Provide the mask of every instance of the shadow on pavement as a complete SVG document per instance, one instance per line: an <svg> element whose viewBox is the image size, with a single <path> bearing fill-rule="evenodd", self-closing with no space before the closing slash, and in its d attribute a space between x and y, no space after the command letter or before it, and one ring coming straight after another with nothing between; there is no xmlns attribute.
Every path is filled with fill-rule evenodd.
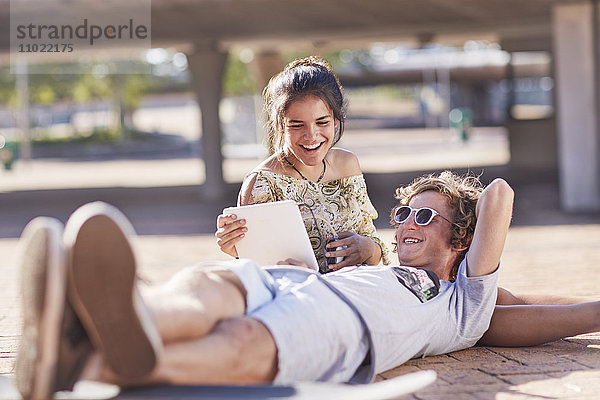
<svg viewBox="0 0 600 400"><path fill-rule="evenodd" d="M0 193L0 238L19 237L22 230L29 220L39 215L52 216L64 222L75 208L88 202L99 200L107 202L121 209L131 220L139 235L177 235L214 233L217 215L226 207L235 205L240 184L228 184L217 200L206 197L202 185L140 188L127 188L123 187L22 191ZM514 171L507 166L470 168L471 172L481 176L482 181L487 182L498 176L504 177L515 188L516 194L513 225L587 224L600 222L600 213L567 213L560 209L556 171ZM380 215L375 225L379 228L389 228L388 217L389 210L395 205L394 193L396 187L410 182L416 177L433 171L414 171L398 173L365 174L370 196ZM454 169L460 174L467 173L467 169Z"/></svg>
<svg viewBox="0 0 600 400"><path fill-rule="evenodd" d="M61 142L51 143L36 143L32 148L32 159L60 158L63 162L84 161L144 160L186 159L191 158L198 158L202 149L200 140L189 140L179 136L167 134L145 132L132 138L111 142L77 142L67 143Z"/></svg>

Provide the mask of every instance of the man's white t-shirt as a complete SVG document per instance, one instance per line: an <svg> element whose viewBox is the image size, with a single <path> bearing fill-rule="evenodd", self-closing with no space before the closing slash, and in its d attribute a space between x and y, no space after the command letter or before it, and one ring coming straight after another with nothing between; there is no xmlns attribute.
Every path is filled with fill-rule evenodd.
<svg viewBox="0 0 600 400"><path fill-rule="evenodd" d="M443 354L473 346L488 328L495 304L497 293L497 272L481 277L466 277L466 256L459 268L456 281L452 283L439 280L439 293L428 300L424 300L407 288L398 290L403 285L394 272L394 267L363 266L345 268L337 272L330 273L322 277L331 287L335 288L339 295L351 303L361 316L369 331L371 339L370 362L362 367L370 369L370 373L379 373L399 365L412 358L430 355Z"/></svg>

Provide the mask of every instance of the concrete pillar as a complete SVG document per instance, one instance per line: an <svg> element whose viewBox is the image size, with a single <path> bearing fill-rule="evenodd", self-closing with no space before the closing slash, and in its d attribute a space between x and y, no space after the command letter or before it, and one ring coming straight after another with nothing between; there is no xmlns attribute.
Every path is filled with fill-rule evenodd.
<svg viewBox="0 0 600 400"><path fill-rule="evenodd" d="M255 53L254 58L249 66L256 83L256 89L260 95L271 78L283 70L286 63L281 53L275 50L263 50ZM255 97L255 108L257 117L256 121L257 143L262 143L265 135L264 128L265 120L264 120L262 95ZM263 147L264 154L267 152L266 147Z"/></svg>
<svg viewBox="0 0 600 400"><path fill-rule="evenodd" d="M201 112L201 137L202 155L205 165L205 182L203 186L203 194L212 199L218 199L226 193L226 187L223 176L223 157L221 149L221 127L219 115L219 106L222 94L222 81L228 53L217 48L216 44L209 45L197 45L192 54L188 54L188 63L192 78L192 83Z"/></svg>
<svg viewBox="0 0 600 400"><path fill-rule="evenodd" d="M282 71L286 64L280 52L274 51L262 51L256 53L250 66L255 78L258 90L262 93L263 88L267 85L271 77Z"/></svg>
<svg viewBox="0 0 600 400"><path fill-rule="evenodd" d="M600 211L600 50L598 2L593 2L555 5L553 11L553 30L555 65L558 132L560 195L563 208L569 211Z"/></svg>

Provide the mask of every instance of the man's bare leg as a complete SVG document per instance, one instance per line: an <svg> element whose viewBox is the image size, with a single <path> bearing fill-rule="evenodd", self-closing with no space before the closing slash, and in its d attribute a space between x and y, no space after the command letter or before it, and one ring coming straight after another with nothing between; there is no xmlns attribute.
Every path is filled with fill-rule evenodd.
<svg viewBox="0 0 600 400"><path fill-rule="evenodd" d="M145 377L132 379L117 375L103 365L101 358L94 359L84 373L82 379L103 381L126 386L144 385L161 383L180 384L261 383L273 381L277 371L277 349L271 334L263 324L249 317L244 316L246 291L241 282L234 273L228 270L208 270L202 267L190 267L180 272L164 285L149 289L144 299L154 318L155 324L165 345L157 366L151 374Z"/></svg>
<svg viewBox="0 0 600 400"><path fill-rule="evenodd" d="M233 272L226 270L208 270L202 267L190 267L181 271L165 284L155 288L150 289L144 299L154 316L155 322L164 344L174 342L197 339L207 335L219 321L229 318L243 315L245 311L245 305L246 291L241 282Z"/></svg>
<svg viewBox="0 0 600 400"><path fill-rule="evenodd" d="M153 372L147 376L131 378L116 374L104 365L100 356L91 360L80 379L103 381L125 386L131 386L163 383L180 384L255 383L272 381L276 373L277 363L277 350L271 334L263 324L249 317L244 317L246 291L238 277L230 270L209 270L205 267L190 267L181 271L165 284L149 289L144 300L154 318L154 322L164 344L163 351Z"/></svg>
<svg viewBox="0 0 600 400"><path fill-rule="evenodd" d="M151 378L173 384L214 384L237 383L259 383L272 382L277 372L277 351L275 343L269 331L262 323L249 317L245 316L225 320L218 323L210 334L202 339L173 343L165 347L165 352L163 358Z"/></svg>
<svg viewBox="0 0 600 400"><path fill-rule="evenodd" d="M203 338L172 343L165 346L161 359L152 374L141 379L126 379L115 374L103 365L100 356L95 356L81 379L101 381L115 384L125 387L166 383L184 385L207 384L235 384L272 382L277 372L277 348L269 331L262 323L247 316L228 319L217 323L213 330Z"/></svg>
<svg viewBox="0 0 600 400"><path fill-rule="evenodd" d="M84 206L75 212L70 219L65 232L65 241L70 248L69 293L103 362L110 368L99 369L112 373L118 382L130 384L168 382L173 383L261 382L271 381L276 374L276 347L270 332L260 322L244 316L245 308L246 290L235 274L227 270L211 270L195 267L182 271L166 284L155 289L142 301L135 284L135 259L125 232L132 230L125 216L113 207L101 202ZM93 368L87 368L81 379L94 378Z"/></svg>
<svg viewBox="0 0 600 400"><path fill-rule="evenodd" d="M103 370L99 376L88 377L112 382L124 386L159 383L183 384L260 383L273 381L277 371L277 351L275 343L268 329L257 320L244 316L246 291L241 282L233 272L226 270L208 270L202 267L190 267L178 273L167 283L148 292L145 300L154 316L155 321L165 345L160 361L152 374L142 380L126 380L113 374L108 370Z"/></svg>
<svg viewBox="0 0 600 400"><path fill-rule="evenodd" d="M178 274L168 283L147 296L148 301L143 301L135 285L135 258L126 234L133 231L125 216L113 207L103 203L93 203L81 207L71 216L65 230L64 240L69 250L69 296L96 349L102 356L103 360L119 377L134 380L143 379L155 371L162 355L163 344L186 339L197 340L211 332L217 323L227 318L244 315L246 291L240 280L230 270L210 271L199 268L191 268Z"/></svg>

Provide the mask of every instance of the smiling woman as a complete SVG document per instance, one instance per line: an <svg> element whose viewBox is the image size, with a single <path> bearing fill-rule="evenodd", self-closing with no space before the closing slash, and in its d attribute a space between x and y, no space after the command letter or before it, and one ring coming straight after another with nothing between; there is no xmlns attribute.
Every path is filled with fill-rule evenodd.
<svg viewBox="0 0 600 400"><path fill-rule="evenodd" d="M341 85L327 62L321 58L309 57L291 62L283 71L272 78L263 93L265 113L267 117L267 130L266 139L270 156L246 176L239 194L238 205L254 204L282 200L293 200L302 204L300 208L321 272L325 273L348 265L389 263L388 251L376 231L373 222L378 216L368 196L365 182L357 157L349 151L333 147L343 135L346 110L346 102ZM217 243L222 251L233 256L237 256L236 244L245 237L245 221L233 215L219 215L217 222Z"/></svg>
<svg viewBox="0 0 600 400"><path fill-rule="evenodd" d="M312 95L308 95L291 104L285 114L284 121L284 145L285 151L279 154L303 179L319 182L323 179L327 166L325 159L335 137L335 130L338 124L333 117L333 113L321 99ZM310 179L306 176L319 176L315 179ZM321 167L322 162L322 173L317 168ZM305 175L300 171L305 169Z"/></svg>

